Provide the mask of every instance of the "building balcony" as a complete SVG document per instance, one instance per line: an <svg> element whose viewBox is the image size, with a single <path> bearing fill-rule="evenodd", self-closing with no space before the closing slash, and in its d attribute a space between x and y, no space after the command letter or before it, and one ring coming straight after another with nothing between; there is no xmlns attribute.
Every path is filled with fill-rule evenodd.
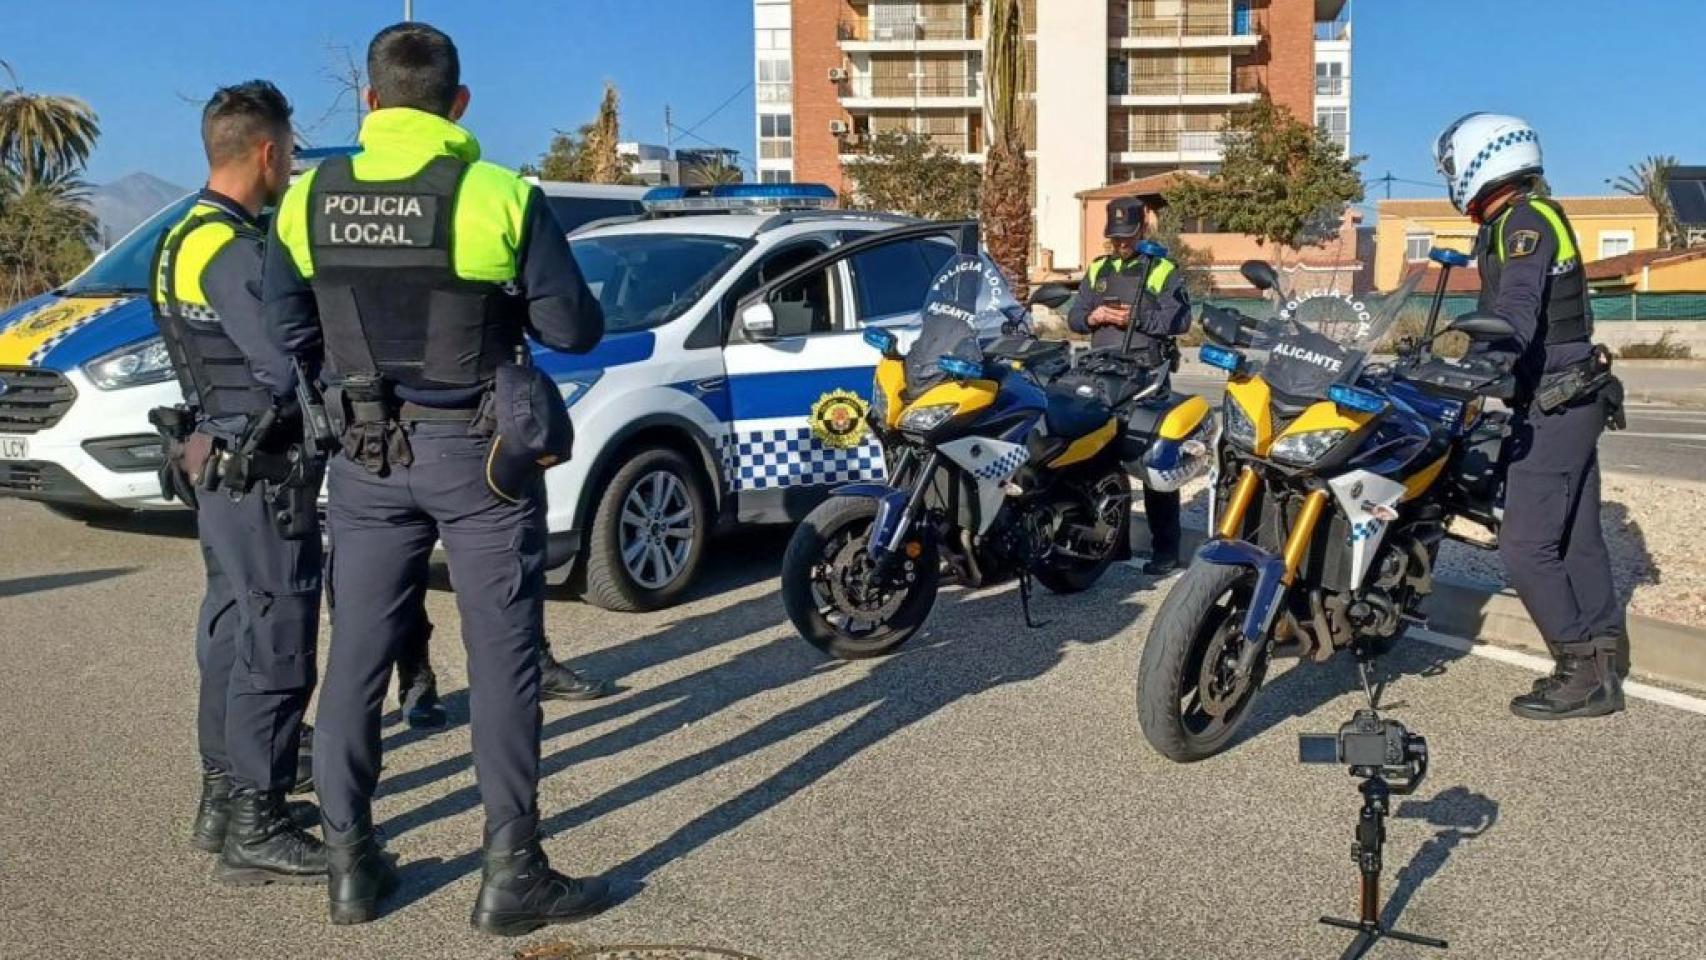
<svg viewBox="0 0 1706 960"><path fill-rule="evenodd" d="M1171 74L1167 75L1119 78L1113 83L1109 102L1116 106L1235 106L1256 102L1261 97L1259 88L1229 74Z"/></svg>
<svg viewBox="0 0 1706 960"><path fill-rule="evenodd" d="M1319 43L1326 43L1349 42L1351 38L1351 22L1347 6L1336 17L1330 20L1317 22L1314 27L1314 39Z"/></svg>
<svg viewBox="0 0 1706 960"><path fill-rule="evenodd" d="M1244 12L1235 17L1230 11L1207 15L1183 13L1175 16L1159 18L1132 18L1116 15L1110 18L1110 46L1122 49L1253 49L1261 43L1264 11Z"/></svg>
<svg viewBox="0 0 1706 960"><path fill-rule="evenodd" d="M979 76L957 76L890 79L863 75L854 77L840 86L841 105L848 110L909 109L975 109L982 105L982 84Z"/></svg>
<svg viewBox="0 0 1706 960"><path fill-rule="evenodd" d="M1347 97L1349 93L1349 83L1346 77L1316 77L1315 93L1319 97Z"/></svg>
<svg viewBox="0 0 1706 960"><path fill-rule="evenodd" d="M1109 152L1114 162L1124 165L1189 164L1219 163L1224 157L1224 135L1218 131L1200 131L1130 132L1115 130L1109 137Z"/></svg>
<svg viewBox="0 0 1706 960"><path fill-rule="evenodd" d="M970 16L940 18L920 18L904 22L875 21L868 17L844 19L838 23L837 34L841 48L847 52L949 52L982 50L984 45L980 21Z"/></svg>

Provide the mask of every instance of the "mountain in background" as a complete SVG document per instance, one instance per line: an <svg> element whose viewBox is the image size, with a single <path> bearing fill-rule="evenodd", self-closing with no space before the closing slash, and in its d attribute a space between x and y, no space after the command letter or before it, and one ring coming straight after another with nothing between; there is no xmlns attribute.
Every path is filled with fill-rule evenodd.
<svg viewBox="0 0 1706 960"><path fill-rule="evenodd" d="M89 204L101 224L105 246L115 243L133 228L168 204L188 194L190 189L174 185L148 173L133 173L107 184L92 186L89 190Z"/></svg>

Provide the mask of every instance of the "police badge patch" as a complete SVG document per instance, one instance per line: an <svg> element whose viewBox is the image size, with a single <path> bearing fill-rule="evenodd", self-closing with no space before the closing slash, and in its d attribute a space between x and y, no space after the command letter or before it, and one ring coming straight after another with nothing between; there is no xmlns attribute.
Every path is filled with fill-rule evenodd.
<svg viewBox="0 0 1706 960"><path fill-rule="evenodd" d="M1540 232L1532 230L1520 230L1513 233L1508 240L1506 245L1509 256L1513 258L1529 256L1538 248L1540 239Z"/></svg>
<svg viewBox="0 0 1706 960"><path fill-rule="evenodd" d="M812 435L825 445L837 449L851 449L860 445L867 431L867 405L858 395L846 390L836 390L822 395L812 408L809 419Z"/></svg>

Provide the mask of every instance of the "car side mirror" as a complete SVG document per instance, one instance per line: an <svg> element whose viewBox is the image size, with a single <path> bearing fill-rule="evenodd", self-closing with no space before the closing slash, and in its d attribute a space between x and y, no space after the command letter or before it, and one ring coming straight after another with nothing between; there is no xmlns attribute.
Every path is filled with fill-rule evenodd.
<svg viewBox="0 0 1706 960"><path fill-rule="evenodd" d="M767 302L761 300L747 303L740 307L739 313L742 330L749 339L759 341L775 339L776 333L776 319L772 306Z"/></svg>
<svg viewBox="0 0 1706 960"><path fill-rule="evenodd" d="M1273 266L1265 261L1255 260L1250 260L1243 263L1240 268L1240 272L1244 278L1259 290L1270 291L1278 289L1279 285L1279 275Z"/></svg>
<svg viewBox="0 0 1706 960"><path fill-rule="evenodd" d="M1474 340L1490 341L1514 337L1516 332L1514 326L1508 321L1494 314L1476 311L1459 316L1448 326L1447 330L1465 334Z"/></svg>
<svg viewBox="0 0 1706 960"><path fill-rule="evenodd" d="M1075 292L1071 286L1061 283L1045 283L1035 288L1028 300L1028 306L1043 306L1052 309L1057 309L1071 299Z"/></svg>

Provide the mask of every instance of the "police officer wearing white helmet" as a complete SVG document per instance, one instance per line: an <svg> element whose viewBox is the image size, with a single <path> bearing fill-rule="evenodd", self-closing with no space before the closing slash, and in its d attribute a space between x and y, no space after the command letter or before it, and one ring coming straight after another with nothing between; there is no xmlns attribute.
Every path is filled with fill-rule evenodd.
<svg viewBox="0 0 1706 960"><path fill-rule="evenodd" d="M1439 138L1434 153L1453 205L1480 225L1477 253L1482 285L1478 310L1506 319L1517 331L1511 339L1477 346L1469 362L1500 365L1516 379L1511 428L1502 456L1507 472L1499 551L1509 577L1555 658L1555 671L1511 703L1516 715L1539 720L1600 716L1624 709L1622 682L1629 670L1629 649L1624 610L1613 586L1610 559L1601 528L1597 442L1606 425L1621 423L1622 388L1610 372L1610 354L1592 343L1593 321L1582 257L1575 233L1560 206L1538 194L1543 168L1539 135L1520 118L1476 112L1454 122Z"/></svg>

